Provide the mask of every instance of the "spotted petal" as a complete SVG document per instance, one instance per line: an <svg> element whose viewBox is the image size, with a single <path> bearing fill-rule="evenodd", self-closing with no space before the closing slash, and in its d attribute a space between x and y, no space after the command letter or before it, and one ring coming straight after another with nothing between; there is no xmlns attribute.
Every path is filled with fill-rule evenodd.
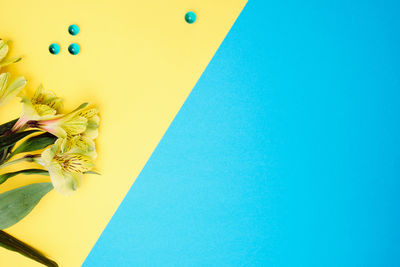
<svg viewBox="0 0 400 267"><path fill-rule="evenodd" d="M88 171L94 167L93 160L89 157L81 154L73 153L67 153L63 154L57 155L53 159L61 166L64 171L74 173L82 173Z"/></svg>
<svg viewBox="0 0 400 267"><path fill-rule="evenodd" d="M31 100L32 104L35 105L45 105L54 110L54 113L59 113L62 106L62 99L57 97L54 92L44 89L42 85L40 85L37 90L36 90L34 95Z"/></svg>
<svg viewBox="0 0 400 267"><path fill-rule="evenodd" d="M50 177L56 191L64 195L69 195L75 191L78 187L81 178L83 173L88 171L92 169L94 165L92 159L88 156L77 153L64 153L62 148L65 144L65 139L58 139L52 146L45 150L42 154L41 160L43 165L49 172Z"/></svg>
<svg viewBox="0 0 400 267"><path fill-rule="evenodd" d="M94 141L90 138L89 138L84 135L77 135L71 137L65 138L62 147L62 151L67 151L70 153L76 153L84 155L94 159L98 156L97 155Z"/></svg>
<svg viewBox="0 0 400 267"><path fill-rule="evenodd" d="M82 134L86 137L93 139L97 138L98 134L98 130L100 119L98 115L97 116L98 110L95 108L89 108L91 109L86 109L79 112L79 116L85 117L88 120L86 129L84 133Z"/></svg>

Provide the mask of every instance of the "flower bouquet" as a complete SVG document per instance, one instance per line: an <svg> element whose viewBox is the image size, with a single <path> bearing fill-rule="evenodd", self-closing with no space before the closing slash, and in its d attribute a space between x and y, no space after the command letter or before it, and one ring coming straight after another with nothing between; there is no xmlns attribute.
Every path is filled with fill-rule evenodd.
<svg viewBox="0 0 400 267"><path fill-rule="evenodd" d="M8 43L0 39L0 109L4 107L13 97L19 97L22 105L21 117L0 125L0 186L8 180L17 175L44 175L49 176L51 182L43 183L36 183L20 187L0 194L0 246L19 253L48 266L58 266L55 262L49 259L37 250L8 234L3 230L17 223L30 213L43 197L53 189L63 195L70 195L78 188L83 175L88 173L97 174L93 171L94 161L97 155L94 140L98 135L99 118L97 108L89 107L88 103L83 103L74 110L66 113L62 111L63 100L55 95L54 92L44 89L42 85L39 86L33 96L29 97L24 91L27 81L23 76L12 79L10 73L2 71L6 66L20 61L21 57L7 57L9 48ZM3 168L21 163L26 162L32 163L33 167L5 173Z"/></svg>

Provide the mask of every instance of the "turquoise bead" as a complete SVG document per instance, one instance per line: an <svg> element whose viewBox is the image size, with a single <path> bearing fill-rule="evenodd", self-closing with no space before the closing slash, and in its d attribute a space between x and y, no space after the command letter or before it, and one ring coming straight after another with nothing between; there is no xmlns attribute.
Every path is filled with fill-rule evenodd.
<svg viewBox="0 0 400 267"><path fill-rule="evenodd" d="M79 28L77 25L73 24L69 26L68 30L70 34L74 36L78 34L80 29Z"/></svg>
<svg viewBox="0 0 400 267"><path fill-rule="evenodd" d="M192 24L196 21L197 17L195 13L191 11L190 11L186 13L185 18L186 22L190 24Z"/></svg>
<svg viewBox="0 0 400 267"><path fill-rule="evenodd" d="M61 50L59 45L56 43L52 43L49 47L49 52L52 54L57 55L60 51Z"/></svg>
<svg viewBox="0 0 400 267"><path fill-rule="evenodd" d="M78 44L74 43L73 43L68 47L68 51L71 53L69 54L76 55L80 52L80 46Z"/></svg>

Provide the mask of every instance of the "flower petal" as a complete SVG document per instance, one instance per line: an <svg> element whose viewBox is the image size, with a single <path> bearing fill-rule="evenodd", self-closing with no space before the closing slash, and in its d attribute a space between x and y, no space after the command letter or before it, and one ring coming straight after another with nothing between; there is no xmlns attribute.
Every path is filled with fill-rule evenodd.
<svg viewBox="0 0 400 267"><path fill-rule="evenodd" d="M80 116L87 118L88 120L92 118L97 115L98 111L96 108L91 108L83 110L82 110L77 114Z"/></svg>
<svg viewBox="0 0 400 267"><path fill-rule="evenodd" d="M48 170L51 167L52 163L52 161L57 151L57 149L56 145L53 145L43 151L41 155L41 161L43 162L44 168L45 166Z"/></svg>
<svg viewBox="0 0 400 267"><path fill-rule="evenodd" d="M10 75L9 73L4 73L0 74L0 99L3 96L6 90L6 88Z"/></svg>
<svg viewBox="0 0 400 267"><path fill-rule="evenodd" d="M0 40L0 62L4 59L8 52L8 46L7 42L3 41L5 40Z"/></svg>
<svg viewBox="0 0 400 267"><path fill-rule="evenodd" d="M76 135L81 133L85 131L87 126L87 119L83 117L77 116L76 116L67 121L66 121L60 126L64 129L68 136L69 135Z"/></svg>
<svg viewBox="0 0 400 267"><path fill-rule="evenodd" d="M99 116L97 115L98 111L96 108L91 108L80 111L78 114L80 116L87 118L88 121L86 129L84 133L82 134L86 137L93 139L97 138L98 134L98 128L100 120Z"/></svg>
<svg viewBox="0 0 400 267"><path fill-rule="evenodd" d="M97 156L95 145L94 141L90 138L81 135L77 135L70 138L69 143L69 153L80 154L87 156L93 159L95 159Z"/></svg>
<svg viewBox="0 0 400 267"><path fill-rule="evenodd" d="M60 154L55 156L54 158L58 163L64 171L74 173L82 173L90 170L94 167L93 160L89 157L81 154L73 153L67 153L63 154Z"/></svg>
<svg viewBox="0 0 400 267"><path fill-rule="evenodd" d="M76 191L79 185L82 175L82 173L70 173L66 172L59 168L50 168L49 171L50 177L55 190L59 193L66 196L70 195L75 191Z"/></svg>
<svg viewBox="0 0 400 267"><path fill-rule="evenodd" d="M17 96L25 86L27 82L25 78L22 76L20 77L19 77L6 88L1 96L0 101L0 106L1 106L7 103L13 98Z"/></svg>
<svg viewBox="0 0 400 267"><path fill-rule="evenodd" d="M5 67L14 63L16 63L22 60L22 58L20 57L14 57L6 59L2 61L1 60L0 67Z"/></svg>

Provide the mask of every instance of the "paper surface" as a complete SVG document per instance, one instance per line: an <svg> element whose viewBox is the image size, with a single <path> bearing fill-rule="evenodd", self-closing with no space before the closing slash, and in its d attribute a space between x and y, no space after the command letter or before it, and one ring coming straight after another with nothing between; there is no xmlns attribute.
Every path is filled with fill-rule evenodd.
<svg viewBox="0 0 400 267"><path fill-rule="evenodd" d="M64 197L53 191L46 196L30 215L6 231L42 251L61 266L80 266L115 211L193 87L244 6L246 0L196 1L120 1L34 1L20 1L3 1L0 13L0 38L11 41L10 56L22 55L24 60L7 69L15 76L22 73L28 80L27 91L31 93L42 83L44 87L55 91L58 96L65 99L65 111L71 110L83 102L88 101L99 108L101 119L100 133L97 142L99 156L96 163L100 176L86 175L78 191L72 197ZM0 248L0 266L42 266L20 255ZM30 183L48 181L48 177L30 176L16 176L0 187L2 192ZM0 123L15 118L20 114L20 106L16 99L0 110ZM68 45L74 42L81 46L81 53L74 57L68 53ZM183 18L188 10L197 13L197 22L188 25ZM50 43L57 43L62 47L59 55L53 55L47 51ZM81 32L75 36L68 35L69 24L78 24Z"/></svg>

